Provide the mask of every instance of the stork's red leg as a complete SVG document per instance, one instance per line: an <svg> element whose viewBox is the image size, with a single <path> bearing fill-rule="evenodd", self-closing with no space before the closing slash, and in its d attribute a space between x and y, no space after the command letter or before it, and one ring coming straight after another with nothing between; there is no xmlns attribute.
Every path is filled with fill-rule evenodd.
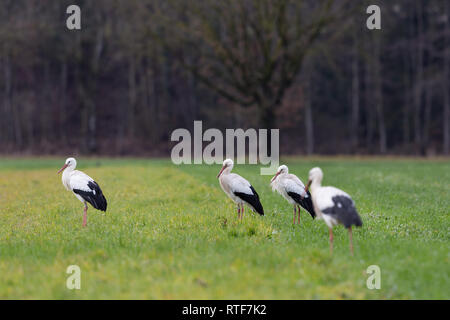
<svg viewBox="0 0 450 320"><path fill-rule="evenodd" d="M86 203L85 204L83 218L83 222L82 226L85 227L86 227L87 223L87 211L88 207Z"/></svg>
<svg viewBox="0 0 450 320"><path fill-rule="evenodd" d="M300 213L301 211L300 206L298 206L298 224L300 224Z"/></svg>
<svg viewBox="0 0 450 320"><path fill-rule="evenodd" d="M332 228L329 228L329 236L330 250L331 255L333 252L333 237Z"/></svg>
<svg viewBox="0 0 450 320"><path fill-rule="evenodd" d="M241 213L240 209L240 205L238 202L237 207L238 219L240 219L240 211Z"/></svg>
<svg viewBox="0 0 450 320"><path fill-rule="evenodd" d="M296 218L296 205L294 205L293 216L293 223L295 226Z"/></svg>
<svg viewBox="0 0 450 320"><path fill-rule="evenodd" d="M354 252L353 247L352 234L352 230L351 225L348 229L349 234L350 246L351 255L353 256Z"/></svg>
<svg viewBox="0 0 450 320"><path fill-rule="evenodd" d="M244 205L242 202L241 207L241 220L243 218L244 214Z"/></svg>

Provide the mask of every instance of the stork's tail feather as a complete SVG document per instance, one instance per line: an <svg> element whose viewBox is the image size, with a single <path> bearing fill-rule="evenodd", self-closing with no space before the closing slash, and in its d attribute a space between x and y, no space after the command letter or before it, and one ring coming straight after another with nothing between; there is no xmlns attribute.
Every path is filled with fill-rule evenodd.
<svg viewBox="0 0 450 320"><path fill-rule="evenodd" d="M96 199L95 204L97 205L93 205L93 207L101 211L106 211L107 207L107 201L103 194L101 194L101 196Z"/></svg>
<svg viewBox="0 0 450 320"><path fill-rule="evenodd" d="M356 211L355 209L355 213L352 218L352 224L356 226L357 227L361 227L362 225L363 224L361 219L359 215Z"/></svg>
<svg viewBox="0 0 450 320"><path fill-rule="evenodd" d="M264 210L262 205L258 199L258 202L254 204L252 204L252 205L256 212L262 216L264 216Z"/></svg>
<svg viewBox="0 0 450 320"><path fill-rule="evenodd" d="M316 215L313 204L311 195L308 190L307 195L309 196L302 199L300 204L303 208L309 212L313 219L317 216Z"/></svg>
<svg viewBox="0 0 450 320"><path fill-rule="evenodd" d="M95 181L89 181L88 186L89 187L91 191L80 190L78 189L73 189L73 192L81 196L85 201L89 203L96 209L102 211L106 211L107 207L107 201L102 192L102 191L99 186Z"/></svg>
<svg viewBox="0 0 450 320"><path fill-rule="evenodd" d="M249 204L254 210L255 211L262 216L264 216L264 210L259 198L259 196L252 186L250 186L250 190L251 189L253 193L252 195L244 193L239 192L235 192L234 194Z"/></svg>
<svg viewBox="0 0 450 320"><path fill-rule="evenodd" d="M252 205L256 212L262 216L264 216L264 210L259 198L259 196L255 189L254 190L253 186L250 186L250 187L254 194L253 201L253 203L249 203Z"/></svg>
<svg viewBox="0 0 450 320"><path fill-rule="evenodd" d="M349 228L353 225L360 227L362 226L362 221L355 207L352 199L347 196L337 195L332 198L333 205L323 210L323 213L331 215L347 228Z"/></svg>
<svg viewBox="0 0 450 320"><path fill-rule="evenodd" d="M295 200L296 204L297 203L307 211L309 212L313 219L317 216L316 215L312 201L312 198L310 193L308 190L307 195L307 197L302 198L299 194L292 192L288 192L288 195Z"/></svg>

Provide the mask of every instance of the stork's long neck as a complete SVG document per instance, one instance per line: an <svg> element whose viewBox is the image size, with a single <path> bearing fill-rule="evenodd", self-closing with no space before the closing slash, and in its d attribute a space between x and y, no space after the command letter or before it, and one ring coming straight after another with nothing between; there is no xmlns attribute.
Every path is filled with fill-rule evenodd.
<svg viewBox="0 0 450 320"><path fill-rule="evenodd" d="M318 179L314 179L311 184L310 189L313 194L314 192L314 191L321 187L321 181Z"/></svg>
<svg viewBox="0 0 450 320"><path fill-rule="evenodd" d="M280 194L280 190L278 189L280 180L282 179L284 174L279 174L272 182L271 180L272 191L273 191L277 190Z"/></svg>
<svg viewBox="0 0 450 320"><path fill-rule="evenodd" d="M232 167L233 166L229 166L225 168L222 174L223 175L227 175L231 173Z"/></svg>
<svg viewBox="0 0 450 320"><path fill-rule="evenodd" d="M277 186L281 180L285 177L286 177L286 173L280 173L271 183L273 187Z"/></svg>
<svg viewBox="0 0 450 320"><path fill-rule="evenodd" d="M74 168L72 167L68 167L63 171L62 176L62 182L64 186L67 190L70 190L70 181L71 173L73 172Z"/></svg>
<svg viewBox="0 0 450 320"><path fill-rule="evenodd" d="M231 171L231 169L232 168L228 167L224 169L219 178L219 182L221 186L221 187L224 191L226 193L229 195L231 194L230 186L229 184L229 180L225 178L227 178Z"/></svg>

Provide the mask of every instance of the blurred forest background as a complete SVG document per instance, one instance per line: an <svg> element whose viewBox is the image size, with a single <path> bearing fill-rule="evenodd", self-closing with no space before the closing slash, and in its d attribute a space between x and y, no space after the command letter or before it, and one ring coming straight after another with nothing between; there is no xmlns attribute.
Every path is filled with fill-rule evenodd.
<svg viewBox="0 0 450 320"><path fill-rule="evenodd" d="M424 155L449 154L450 140L450 74L450 0L386 0L382 1L316 0L145 0L138 1L112 0L58 1L2 0L0 6L0 154L51 154L168 155L171 147L170 134L175 128L193 128L193 120L203 120L203 128L280 128L280 151L284 154L401 154ZM81 30L68 30L66 9L71 3L81 6ZM368 30L366 9L371 3L381 6L381 30Z"/></svg>

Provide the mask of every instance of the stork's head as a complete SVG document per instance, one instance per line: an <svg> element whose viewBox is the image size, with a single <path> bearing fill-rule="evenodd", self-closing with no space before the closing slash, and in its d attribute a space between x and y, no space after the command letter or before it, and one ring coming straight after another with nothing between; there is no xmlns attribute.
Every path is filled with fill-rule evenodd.
<svg viewBox="0 0 450 320"><path fill-rule="evenodd" d="M314 167L316 168L312 168L309 172L309 180L307 185L305 189L305 191L308 191L309 187L310 189L311 184L316 184L320 185L322 181L323 177L323 173L321 169L318 167Z"/></svg>
<svg viewBox="0 0 450 320"><path fill-rule="evenodd" d="M217 174L217 178L219 178L223 172L229 173L232 169L234 164L232 159L227 159L223 161L223 165L218 175Z"/></svg>
<svg viewBox="0 0 450 320"><path fill-rule="evenodd" d="M66 168L70 168L72 170L76 168L77 163L75 159L76 158L69 157L71 158L67 158L64 165L58 172L58 174L65 170Z"/></svg>
<svg viewBox="0 0 450 320"><path fill-rule="evenodd" d="M288 174L289 170L288 172L288 167L285 165L281 165L278 169L275 175L271 180L271 182L275 181L275 180L279 175L284 174Z"/></svg>

